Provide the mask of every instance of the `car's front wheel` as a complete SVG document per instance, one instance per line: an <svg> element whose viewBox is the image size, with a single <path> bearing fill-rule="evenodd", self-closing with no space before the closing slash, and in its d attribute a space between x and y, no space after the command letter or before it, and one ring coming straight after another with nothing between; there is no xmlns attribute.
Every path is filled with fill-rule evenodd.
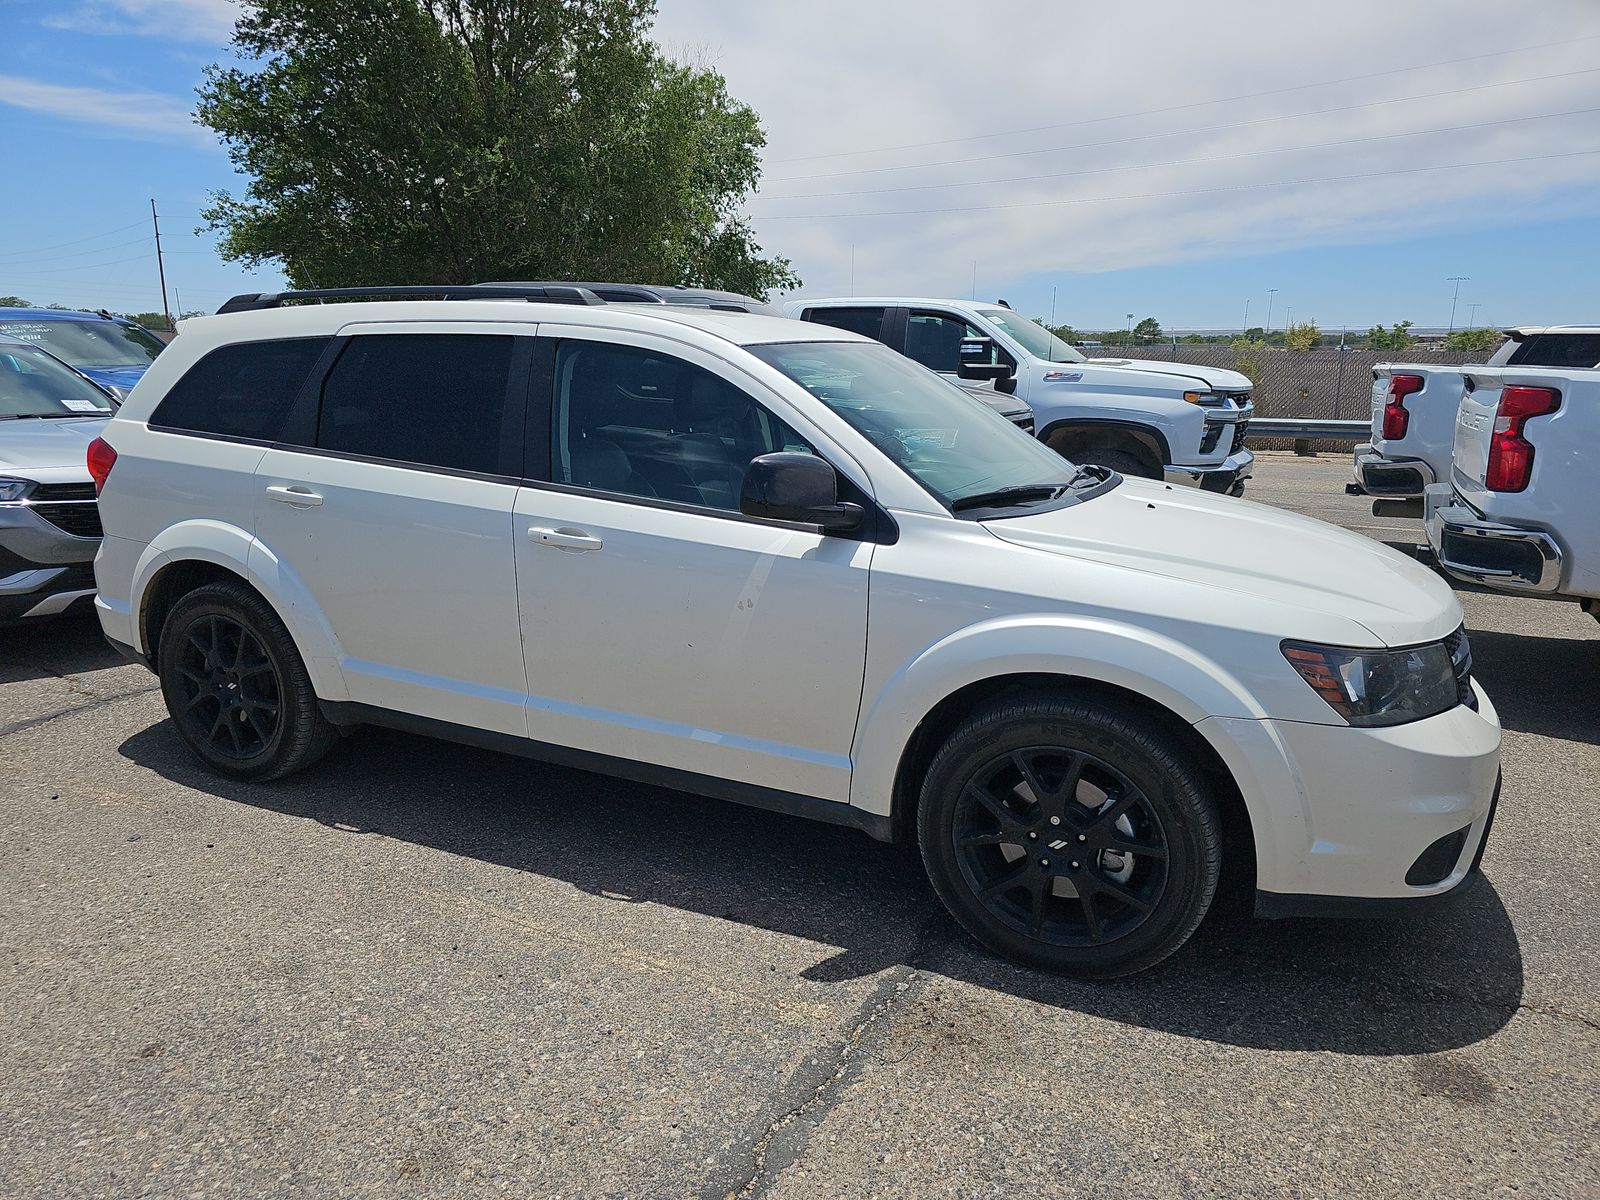
<svg viewBox="0 0 1600 1200"><path fill-rule="evenodd" d="M1139 713L1063 697L999 701L964 721L937 753L924 780L918 815L919 842L933 886L957 920L984 945L1012 958L1083 978L1108 978L1148 968L1178 949L1196 929L1215 895L1221 864L1222 829L1215 802L1200 773L1177 741Z"/></svg>
<svg viewBox="0 0 1600 1200"><path fill-rule="evenodd" d="M212 768L229 776L258 780L274 779L304 768L322 756L337 738L336 730L321 716L309 675L286 627L267 603L244 583L220 582L201 586L176 601L163 624L158 653L158 672L167 708L184 740Z"/></svg>

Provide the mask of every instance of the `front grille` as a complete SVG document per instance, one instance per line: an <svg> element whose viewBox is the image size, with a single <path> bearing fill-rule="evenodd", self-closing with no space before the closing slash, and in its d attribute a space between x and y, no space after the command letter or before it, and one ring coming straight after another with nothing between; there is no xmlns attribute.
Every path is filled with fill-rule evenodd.
<svg viewBox="0 0 1600 1200"><path fill-rule="evenodd" d="M1230 450L1230 454L1237 453L1244 448L1248 425L1248 421L1240 421L1235 425L1233 439Z"/></svg>
<svg viewBox="0 0 1600 1200"><path fill-rule="evenodd" d="M1455 676L1459 702L1469 708L1476 710L1479 705L1471 684L1472 660L1470 642L1463 626L1444 638L1444 645L1451 658Z"/></svg>
<svg viewBox="0 0 1600 1200"><path fill-rule="evenodd" d="M91 499L87 501L69 501L57 503L34 501L31 505L34 512L49 523L72 535L87 538L100 538L103 534L101 522L96 503Z"/></svg>
<svg viewBox="0 0 1600 1200"><path fill-rule="evenodd" d="M1019 428L1032 435L1035 430L1035 423L1033 415L1030 413L1026 415L1021 415L1011 418L1013 423Z"/></svg>

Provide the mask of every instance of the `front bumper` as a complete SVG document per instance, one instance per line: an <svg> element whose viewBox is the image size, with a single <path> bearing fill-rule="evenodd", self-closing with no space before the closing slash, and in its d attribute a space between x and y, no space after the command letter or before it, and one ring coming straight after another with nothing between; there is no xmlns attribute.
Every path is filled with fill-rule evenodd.
<svg viewBox="0 0 1600 1200"><path fill-rule="evenodd" d="M40 515L40 507L26 502L0 503L0 622L56 615L77 601L94 595L95 589L92 561L101 540L97 537L80 537L61 529Z"/></svg>
<svg viewBox="0 0 1600 1200"><path fill-rule="evenodd" d="M1163 472L1165 482L1235 495L1242 493L1245 481L1253 474L1254 454L1247 448L1242 448L1220 463L1206 466L1165 466Z"/></svg>
<svg viewBox="0 0 1600 1200"><path fill-rule="evenodd" d="M1542 530L1489 521L1462 502L1449 484L1435 484L1424 491L1424 521L1428 542L1440 567L1456 578L1501 590L1549 594L1559 591L1565 558L1559 542Z"/></svg>
<svg viewBox="0 0 1600 1200"><path fill-rule="evenodd" d="M1369 495L1383 499L1420 499L1428 486L1435 483L1436 475L1433 466L1420 458L1389 458L1377 452L1371 444L1362 444L1355 447L1353 458L1353 472L1356 483Z"/></svg>
<svg viewBox="0 0 1600 1200"><path fill-rule="evenodd" d="M1249 810L1256 841L1258 910L1263 915L1332 911L1337 905L1354 912L1444 896L1463 884L1478 863L1498 791L1501 727L1492 704L1474 682L1477 710L1462 705L1430 718L1398 726L1372 729L1264 719L1207 717L1243 755L1229 762Z"/></svg>

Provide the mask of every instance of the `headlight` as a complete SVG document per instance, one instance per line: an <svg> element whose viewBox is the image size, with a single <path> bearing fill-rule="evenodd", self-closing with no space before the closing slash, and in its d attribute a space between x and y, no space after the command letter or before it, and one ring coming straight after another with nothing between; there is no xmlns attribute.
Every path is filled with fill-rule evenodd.
<svg viewBox="0 0 1600 1200"><path fill-rule="evenodd" d="M29 480L7 477L0 477L0 502L10 502L22 499L33 487L33 481Z"/></svg>
<svg viewBox="0 0 1600 1200"><path fill-rule="evenodd" d="M1461 701L1452 656L1442 642L1401 650L1359 650L1284 641L1281 652L1305 680L1349 725L1369 727L1390 726L1418 720L1449 710Z"/></svg>
<svg viewBox="0 0 1600 1200"><path fill-rule="evenodd" d="M1225 401L1225 397L1218 393L1210 391L1185 391L1181 396L1186 402L1206 406L1221 406Z"/></svg>

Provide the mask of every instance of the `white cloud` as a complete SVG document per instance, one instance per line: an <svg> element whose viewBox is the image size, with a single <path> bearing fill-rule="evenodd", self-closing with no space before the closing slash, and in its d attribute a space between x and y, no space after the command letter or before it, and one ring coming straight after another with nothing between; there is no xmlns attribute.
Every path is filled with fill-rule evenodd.
<svg viewBox="0 0 1600 1200"><path fill-rule="evenodd" d="M178 141L213 147L218 144L214 135L194 123L187 102L161 93L66 86L10 75L0 75L0 103L96 127L109 133L155 140Z"/></svg>
<svg viewBox="0 0 1600 1200"><path fill-rule="evenodd" d="M44 22L49 27L89 33L148 36L181 41L224 43L230 39L234 22L239 12L237 0L79 0L46 18Z"/></svg>
<svg viewBox="0 0 1600 1200"><path fill-rule="evenodd" d="M859 289L966 295L976 259L980 284L1041 273L1096 271L1488 227L1513 211L1521 221L1570 207L1572 190L1600 188L1600 155L1546 157L1600 149L1600 112L1600 94L1600 8L1590 0L1547 0L1537 22L1506 24L1499 0L1456 0L1444 21L1439 6L1360 0L1318 10L1261 0L1198 5L1189 0L1149 0L1137 6L1065 6L1040 0L974 5L968 0L811 0L807 4L729 6L722 0L662 0L657 37L670 54L688 49L726 74L732 93L758 109L769 135L764 189L749 205L759 241L794 260L811 295L848 289L852 255ZM1417 167L1510 160L1495 166L1405 173Z"/></svg>

